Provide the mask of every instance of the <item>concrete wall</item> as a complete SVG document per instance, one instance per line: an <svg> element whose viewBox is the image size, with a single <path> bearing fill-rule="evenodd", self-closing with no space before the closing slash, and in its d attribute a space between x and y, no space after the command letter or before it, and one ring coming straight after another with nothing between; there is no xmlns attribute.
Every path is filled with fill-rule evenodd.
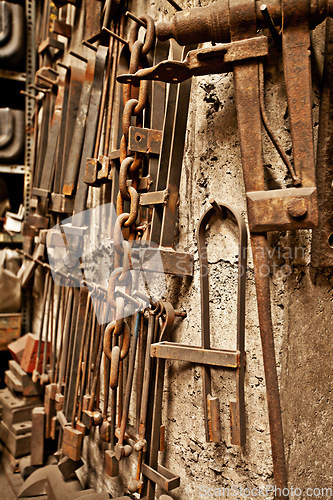
<svg viewBox="0 0 333 500"><path fill-rule="evenodd" d="M310 267L310 249L311 231L270 233L272 259L271 280L272 310L277 362L281 394L286 453L290 485L301 490L304 499L306 489L332 487L332 322L332 274L328 271L318 272ZM251 252L249 248L246 297L246 346L247 356L245 386L247 442L243 450L230 444L229 401L235 397L234 373L219 369L213 370L213 394L219 397L221 409L222 441L218 444L205 442L203 414L201 368L183 363L167 362L163 419L166 429L166 449L160 461L181 477L181 486L171 494L174 499L223 498L220 488L263 488L274 485L265 385ZM193 252L195 259L195 273L192 281L172 277L169 284L169 298L174 306L187 311L187 318L178 322L172 338L177 342L200 345L200 291L198 257L195 234L199 218L208 206L211 195L220 203L227 202L239 209L246 219L246 208L237 125L232 74L202 77L193 79L180 193L179 220L179 250ZM214 347L235 349L236 331L237 236L233 222L216 220L207 232L210 272L212 343ZM271 43L269 58L265 67L267 112L272 126L288 154L292 158L290 134L281 56ZM90 438L85 444L89 482L101 489L107 488L113 495L121 494L129 479L135 475L136 453L120 466L121 473L118 478L107 480L103 474L103 460L99 440ZM291 186L286 170L268 137L263 130L265 170L270 186ZM314 38L315 56L319 70L314 76L313 106L315 131L318 127L318 116L320 69L322 65L323 27L319 27ZM150 13L156 21L174 13L165 0L141 1L131 4L131 9L135 14ZM205 2L182 2L183 7L209 4ZM265 493L264 498L273 498L273 494ZM235 494L232 498L242 498L242 494Z"/></svg>

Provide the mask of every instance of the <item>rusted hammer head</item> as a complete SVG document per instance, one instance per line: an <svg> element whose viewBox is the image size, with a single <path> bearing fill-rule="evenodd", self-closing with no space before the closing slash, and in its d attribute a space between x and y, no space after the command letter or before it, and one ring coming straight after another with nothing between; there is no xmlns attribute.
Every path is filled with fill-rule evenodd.
<svg viewBox="0 0 333 500"><path fill-rule="evenodd" d="M111 440L111 426L110 419L103 419L103 421L100 426L100 436L103 441L109 443Z"/></svg>
<svg viewBox="0 0 333 500"><path fill-rule="evenodd" d="M118 461L120 461L122 458L130 456L133 450L133 448L129 445L121 445L118 443L117 442L115 449L115 456Z"/></svg>

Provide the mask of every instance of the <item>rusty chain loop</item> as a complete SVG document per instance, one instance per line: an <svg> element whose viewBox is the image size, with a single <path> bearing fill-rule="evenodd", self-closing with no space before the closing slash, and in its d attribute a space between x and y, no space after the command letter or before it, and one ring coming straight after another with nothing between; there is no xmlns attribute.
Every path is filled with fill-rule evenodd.
<svg viewBox="0 0 333 500"><path fill-rule="evenodd" d="M130 330L124 319L125 299L116 295L116 287L124 287L126 295L131 295L132 287L131 264L131 244L123 239L122 229L129 230L129 240L136 238L135 226L139 210L138 175L142 162L142 157L141 153L135 153L134 157L128 155L128 149L129 129L135 116L136 126L142 127L144 110L147 104L148 88L148 81L142 81L138 89L130 84L123 86L123 103L124 107L122 125L123 134L120 145L120 159L121 165L119 179L119 190L116 207L117 215L114 231L114 270L110 277L108 285L108 302L114 310L114 320L106 327L103 346L105 355L111 362L111 371L110 386L114 388L118 386L118 372L119 364L128 354L130 342ZM155 40L155 26L152 17L144 15L139 18L146 24L146 33L144 42L138 39L140 25L133 25L129 35L129 48L131 54L129 68L129 73L134 73L146 63L146 56L154 48ZM130 201L129 212L124 212L124 201ZM128 185L127 178L130 174L132 184ZM122 339L118 346L117 337L122 335Z"/></svg>

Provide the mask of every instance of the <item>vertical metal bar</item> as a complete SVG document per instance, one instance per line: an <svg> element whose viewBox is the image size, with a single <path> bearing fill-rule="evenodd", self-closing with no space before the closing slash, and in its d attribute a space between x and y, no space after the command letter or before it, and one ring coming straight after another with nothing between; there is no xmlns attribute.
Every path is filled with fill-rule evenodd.
<svg viewBox="0 0 333 500"><path fill-rule="evenodd" d="M333 267L333 191L332 187L333 177L333 75L333 20L327 17L326 24L326 45L320 106L319 127L316 173L318 196L319 222L318 227L312 230L311 265L317 268Z"/></svg>
<svg viewBox="0 0 333 500"><path fill-rule="evenodd" d="M282 421L275 355L270 296L270 282L268 269L268 249L267 234L251 234L251 241L252 245L260 331L261 337L266 386L273 464L275 485L282 490L287 487L287 471L285 459ZM234 79L236 107L243 169L246 192L265 190L262 148L261 123L259 91L259 63L255 61L246 63L234 63ZM243 2L236 0L229 0L229 9L231 41L239 40L256 35L255 1L250 0ZM243 16L253 18L253 24L245 30L240 21Z"/></svg>

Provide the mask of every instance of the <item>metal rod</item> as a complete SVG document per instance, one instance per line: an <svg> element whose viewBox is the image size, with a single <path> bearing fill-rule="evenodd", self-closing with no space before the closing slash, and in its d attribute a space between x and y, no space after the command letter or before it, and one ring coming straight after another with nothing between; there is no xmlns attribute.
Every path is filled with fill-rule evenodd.
<svg viewBox="0 0 333 500"><path fill-rule="evenodd" d="M39 74L38 73L37 77L42 80L48 83L53 86L54 85L56 84L56 81Z"/></svg>
<svg viewBox="0 0 333 500"><path fill-rule="evenodd" d="M70 69L69 68L69 66L64 64L65 63L59 62L55 63L60 67L66 70Z"/></svg>
<svg viewBox="0 0 333 500"><path fill-rule="evenodd" d="M38 100L40 99L36 98L38 97L34 95L25 91L21 90L20 93L21 94L26 96L37 101Z"/></svg>
<svg viewBox="0 0 333 500"><path fill-rule="evenodd" d="M59 74L54 68L50 67L47 68L48 70L49 71L57 76L59 76Z"/></svg>
<svg viewBox="0 0 333 500"><path fill-rule="evenodd" d="M108 34L116 39L125 45L128 45L128 42L123 38L118 35L107 28L106 27L102 27L102 31Z"/></svg>
<svg viewBox="0 0 333 500"><path fill-rule="evenodd" d="M30 84L29 87L30 88L35 90L39 92L48 93L52 92L51 91L50 89L46 89L38 86L34 84Z"/></svg>
<svg viewBox="0 0 333 500"><path fill-rule="evenodd" d="M125 16L129 17L131 19L141 26L141 27L146 28L147 26L147 24L143 21L133 14L131 12L127 11L125 14Z"/></svg>
<svg viewBox="0 0 333 500"><path fill-rule="evenodd" d="M167 0L168 3L174 7L177 11L182 11L183 9L179 6L180 5L176 3L175 0Z"/></svg>
<svg viewBox="0 0 333 500"><path fill-rule="evenodd" d="M88 62L88 59L76 52L72 50L68 52L70 53L69 54L74 57L75 57L80 60L86 63Z"/></svg>
<svg viewBox="0 0 333 500"><path fill-rule="evenodd" d="M97 52L97 47L96 47L92 44L89 42L85 40L83 40L82 43L83 45L92 50L95 52Z"/></svg>
<svg viewBox="0 0 333 500"><path fill-rule="evenodd" d="M271 34L274 41L278 49L281 50L282 46L281 36L279 34L275 26L272 18L267 7L267 5L263 4L260 6L260 10L263 17Z"/></svg>
<svg viewBox="0 0 333 500"><path fill-rule="evenodd" d="M256 289L260 330L264 365L268 409L273 462L274 477L275 483L280 490L287 486L287 471L285 459L283 432L279 392L275 353L271 311L270 289L269 274L266 270L269 269L267 236L264 234L252 234L251 238Z"/></svg>

